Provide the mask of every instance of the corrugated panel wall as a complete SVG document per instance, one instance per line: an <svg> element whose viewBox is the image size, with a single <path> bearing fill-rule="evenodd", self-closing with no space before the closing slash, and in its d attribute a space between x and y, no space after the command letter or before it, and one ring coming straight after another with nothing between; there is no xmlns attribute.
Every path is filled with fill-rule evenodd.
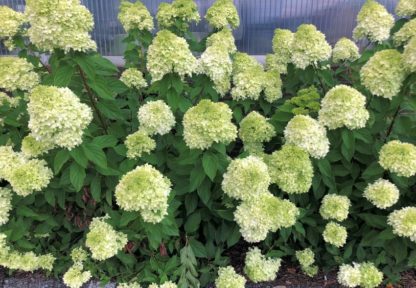
<svg viewBox="0 0 416 288"><path fill-rule="evenodd" d="M306 23L315 24L320 30L326 34L329 42L333 44L342 36L351 37L352 31L355 26L355 18L365 0L234 0L239 12L241 20L241 26L234 33L239 50L255 55L263 55L271 52L271 40L275 28L286 28L294 31L299 24ZM95 28L93 36L97 43L101 53L108 56L117 56L122 55L123 48L121 42L123 35L123 30L117 19L119 0L82 0L83 4L87 6L94 15L95 19ZM24 0L0 0L0 5L6 5L18 10L24 10ZM205 20L198 24L191 27L194 32L202 36L210 30ZM155 16L159 3L164 2L172 2L159 0L141 0ZM197 0L201 15L205 15L206 11L215 0ZM379 0L392 13L398 0ZM0 55L7 52L0 47Z"/></svg>

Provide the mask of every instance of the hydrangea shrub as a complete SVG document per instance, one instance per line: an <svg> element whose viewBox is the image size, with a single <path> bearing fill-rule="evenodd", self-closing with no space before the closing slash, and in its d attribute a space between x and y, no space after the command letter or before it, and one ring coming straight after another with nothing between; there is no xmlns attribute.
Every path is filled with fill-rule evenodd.
<svg viewBox="0 0 416 288"><path fill-rule="evenodd" d="M357 17L354 39L368 39L369 45L360 51L352 39L342 38L332 47L315 25L303 24L295 31L276 29L273 39L273 53L267 55L264 65L251 56L236 50L233 32L241 22L232 0L216 0L205 15L200 15L194 0L177 0L159 5L155 19L141 1L121 1L119 19L126 32L125 67L117 67L98 53L89 33L93 28L93 15L77 0L28 0L24 13L0 6L0 39L7 48L16 52L18 57L0 57L0 265L12 271L44 271L62 279L68 287L77 288L94 278L104 282L114 281L124 288L171 288L204 287L213 283L219 288L243 288L247 281L259 282L275 280L282 262L299 263L302 272L311 277L320 271L337 270L339 283L348 287L376 287L383 282L397 282L402 271L416 267L416 65L415 0L400 0L396 9L397 15L404 18L396 21L376 0L367 0ZM200 40L189 31L190 24L198 22L204 17L213 29ZM243 255L241 269L232 267L231 256L236 249Z"/></svg>

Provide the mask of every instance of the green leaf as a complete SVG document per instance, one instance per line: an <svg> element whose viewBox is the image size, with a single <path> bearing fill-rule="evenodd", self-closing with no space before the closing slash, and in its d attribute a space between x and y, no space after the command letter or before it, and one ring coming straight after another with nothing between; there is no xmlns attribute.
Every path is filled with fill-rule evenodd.
<svg viewBox="0 0 416 288"><path fill-rule="evenodd" d="M61 150L55 155L54 162L54 168L55 174L58 174L61 169L65 163L69 160L70 156L69 152L66 150Z"/></svg>
<svg viewBox="0 0 416 288"><path fill-rule="evenodd" d="M102 149L105 148L114 147L117 145L118 141L118 140L115 136L111 135L104 135L96 137L92 140L92 143Z"/></svg>
<svg viewBox="0 0 416 288"><path fill-rule="evenodd" d="M364 171L362 174L362 178L366 180L371 180L379 178L383 175L384 171L384 169L380 166L378 162L374 162L368 166Z"/></svg>
<svg viewBox="0 0 416 288"><path fill-rule="evenodd" d="M351 161L352 158L355 152L355 138L353 132L349 130L345 129L343 129L341 137L342 137L342 141L341 152L345 159L349 161Z"/></svg>
<svg viewBox="0 0 416 288"><path fill-rule="evenodd" d="M199 211L197 211L189 216L185 223L185 225L184 227L186 232L188 233L192 233L196 231L199 227L201 220L201 215Z"/></svg>
<svg viewBox="0 0 416 288"><path fill-rule="evenodd" d="M362 214L358 214L357 216L364 220L368 226L381 229L385 229L387 226L387 217L385 216L367 213L360 213Z"/></svg>
<svg viewBox="0 0 416 288"><path fill-rule="evenodd" d="M69 152L71 156L81 167L86 168L88 163L88 160L84 153L82 148L79 146L74 149L70 150Z"/></svg>
<svg viewBox="0 0 416 288"><path fill-rule="evenodd" d="M16 214L22 216L33 218L39 216L38 214L31 209L26 206L19 206L16 210Z"/></svg>
<svg viewBox="0 0 416 288"><path fill-rule="evenodd" d="M91 194L94 200L98 202L101 200L101 177L98 173L92 180L91 182L90 189Z"/></svg>
<svg viewBox="0 0 416 288"><path fill-rule="evenodd" d="M197 164L191 172L190 177L190 181L189 192L192 192L196 190L201 184L204 181L205 177L205 172L201 164Z"/></svg>
<svg viewBox="0 0 416 288"><path fill-rule="evenodd" d="M205 172L212 181L214 181L216 175L217 169L217 161L218 161L215 155L211 152L205 152L202 159L202 164Z"/></svg>
<svg viewBox="0 0 416 288"><path fill-rule="evenodd" d="M71 164L70 169L70 181L73 186L77 192L80 191L83 185L86 175L85 169L81 166L75 162Z"/></svg>
<svg viewBox="0 0 416 288"><path fill-rule="evenodd" d="M228 247L232 247L234 245L240 240L241 236L240 230L238 226L239 225L234 225L234 229L233 227L231 234L227 239L227 245Z"/></svg>
<svg viewBox="0 0 416 288"><path fill-rule="evenodd" d="M54 80L54 85L60 87L67 87L71 81L72 77L75 72L75 67L74 67L70 65L66 65L62 66L59 66L57 70L53 72Z"/></svg>
<svg viewBox="0 0 416 288"><path fill-rule="evenodd" d="M100 147L92 143L82 144L82 148L88 160L89 160L95 164L103 168L107 168L107 159L105 154Z"/></svg>
<svg viewBox="0 0 416 288"><path fill-rule="evenodd" d="M133 212L128 211L124 211L123 213L122 211L122 215L120 219L119 225L120 227L124 227L126 226L132 221L138 218L139 217L139 213L135 211Z"/></svg>
<svg viewBox="0 0 416 288"><path fill-rule="evenodd" d="M112 91L109 86L108 88L106 81L104 79L98 78L94 80L88 80L87 84L88 84L91 88L100 98L109 100L113 100L114 98L114 96Z"/></svg>
<svg viewBox="0 0 416 288"><path fill-rule="evenodd" d="M194 253L196 257L201 258L206 258L207 256L206 248L205 247L202 243L197 240L193 238L192 237L189 241L190 246L191 246Z"/></svg>

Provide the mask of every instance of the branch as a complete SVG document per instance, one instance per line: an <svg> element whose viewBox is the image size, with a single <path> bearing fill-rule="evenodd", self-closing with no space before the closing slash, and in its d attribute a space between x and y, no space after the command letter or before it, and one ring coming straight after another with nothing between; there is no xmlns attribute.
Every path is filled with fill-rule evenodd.
<svg viewBox="0 0 416 288"><path fill-rule="evenodd" d="M93 93L88 84L87 85L86 77L83 71L79 65L78 68L80 75L82 79L83 85L86 90L90 100L92 106L97 115L102 127L104 130L106 134L108 134L107 127L103 118L97 106L96 105L96 101Z"/></svg>

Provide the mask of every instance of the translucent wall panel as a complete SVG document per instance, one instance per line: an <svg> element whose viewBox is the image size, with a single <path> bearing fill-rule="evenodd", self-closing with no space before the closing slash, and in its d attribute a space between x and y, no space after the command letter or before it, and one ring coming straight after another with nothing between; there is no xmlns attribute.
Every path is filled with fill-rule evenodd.
<svg viewBox="0 0 416 288"><path fill-rule="evenodd" d="M314 24L327 35L328 40L332 45L338 39L343 36L351 37L352 31L355 25L355 18L361 6L366 0L234 0L241 18L241 27L234 32L239 50L255 55L263 55L271 52L271 40L275 28L286 28L294 31L299 24L306 23ZM121 41L123 37L123 31L117 19L119 0L81 0L93 12L95 19L95 28L93 35L102 54L110 56L118 56L122 54L123 49ZM0 0L0 5L6 5L18 10L24 10L24 0ZM201 21L198 25L193 26L192 30L201 37L209 31L209 27L205 21ZM152 0L141 1L146 5L154 16L160 3L172 1ZM197 0L201 15L205 15L206 11L215 0ZM394 11L397 0L379 0L390 12ZM7 53L4 49L0 47L0 53Z"/></svg>

